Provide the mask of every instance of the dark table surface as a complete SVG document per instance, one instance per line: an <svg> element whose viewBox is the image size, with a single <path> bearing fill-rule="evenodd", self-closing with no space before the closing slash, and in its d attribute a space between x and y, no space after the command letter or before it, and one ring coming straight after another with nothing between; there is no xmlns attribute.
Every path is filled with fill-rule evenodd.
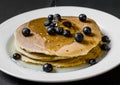
<svg viewBox="0 0 120 85"><path fill-rule="evenodd" d="M21 13L32 10L40 8L48 7L52 6L51 5L52 0L0 0L0 23L1 23L10 18ZM59 6L79 6L92 8L104 11L113 15L119 18L120 18L120 0L57 0L56 5ZM88 79L80 81L69 82L67 83L62 83L63 84L70 85L68 84L83 85L114 85L120 85L120 66L117 66L117 67L113 69L110 71L98 76ZM29 81L24 80L15 78L4 73L0 71L0 85L41 85L45 83L41 83ZM57 83L60 84L62 84L61 83ZM52 83L51 85L53 85Z"/></svg>

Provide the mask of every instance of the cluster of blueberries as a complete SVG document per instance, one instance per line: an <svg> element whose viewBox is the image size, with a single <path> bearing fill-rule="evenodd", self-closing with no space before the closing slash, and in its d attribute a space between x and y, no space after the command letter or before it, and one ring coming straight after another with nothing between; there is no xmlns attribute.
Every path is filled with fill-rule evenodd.
<svg viewBox="0 0 120 85"><path fill-rule="evenodd" d="M47 33L50 35L52 35L56 34L56 33L60 35L64 35L65 37L69 37L73 35L71 34L70 30L65 30L61 27L59 27L57 26L57 22L62 20L60 14L58 14L52 15L52 14L48 16L48 20L45 21L44 24L45 25L47 29ZM83 40L84 37L83 34L79 32L80 33L76 33L74 36L75 40L78 42L84 41ZM25 37L29 36L30 34L30 29L28 28L23 28L22 33ZM90 35L91 33L91 28L89 27L85 27L84 26L83 31L85 35ZM80 14L79 16L79 20L83 22L85 22L87 18L88 17L84 14ZM71 22L67 21L63 22L63 25L69 28L73 26L72 25Z"/></svg>
<svg viewBox="0 0 120 85"><path fill-rule="evenodd" d="M47 33L51 35L57 34L56 33L60 35L64 35L66 37L70 37L71 35L70 31L69 30L65 30L61 27L57 27L57 21L61 21L61 16L58 14L54 14L56 15L50 15L48 16L48 20L45 21L44 24L45 25L47 29ZM53 66L51 64L47 63L43 65L43 71L47 72L51 72L53 70ZM82 41L84 37L82 33L78 32L80 33L76 33L74 36L74 38L77 42L81 42ZM84 27L83 29L83 33L88 36L91 34L91 28L89 27ZM30 35L30 29L28 28L23 28L22 33L25 37L26 37ZM85 22L87 18L88 17L84 14L80 14L79 16L79 20L83 22ZM102 44L101 47L101 49L106 51L110 50L110 47L106 44ZM109 43L110 41L109 37L105 35L105 36L102 37L102 41L106 43ZM21 57L21 55L17 53L15 53L14 52L13 57L15 60L19 60ZM72 27L72 24L68 21L64 22L63 21L63 25L69 28ZM88 62L91 66L92 65L96 64L96 59L89 59Z"/></svg>
<svg viewBox="0 0 120 85"><path fill-rule="evenodd" d="M52 15L52 14L48 16L48 20L45 21L44 24L45 25L47 29L47 33L51 35L53 35L57 33L58 34L62 35L63 34L65 36L69 36L70 35L70 31L66 30L68 31L64 31L62 27L57 27L57 22L60 21L61 21L61 16L58 14ZM66 21L66 24L70 26L71 24L72 23L67 23Z"/></svg>
<svg viewBox="0 0 120 85"><path fill-rule="evenodd" d="M51 35L57 34L56 33L60 35L65 35L63 36L68 37L72 36L70 30L65 30L61 27L58 27L57 24L58 21L61 21L61 17L60 14L56 14L54 15L50 14L49 16L48 14L48 20L45 21L44 24L45 25L47 29L47 33ZM82 41L84 37L82 33L78 32L80 33L76 33L74 36L74 37L77 42L81 42ZM85 35L90 35L91 33L91 28L89 27L85 27L84 26L83 31ZM80 14L79 16L79 20L83 22L85 22L87 18L88 17L84 14ZM71 28L72 26L71 22L67 21L66 21L62 23L65 27Z"/></svg>

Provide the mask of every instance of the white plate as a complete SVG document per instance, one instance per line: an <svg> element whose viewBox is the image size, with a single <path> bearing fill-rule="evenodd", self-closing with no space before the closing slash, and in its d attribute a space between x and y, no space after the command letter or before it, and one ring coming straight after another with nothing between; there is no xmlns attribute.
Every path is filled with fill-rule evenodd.
<svg viewBox="0 0 120 85"><path fill-rule="evenodd" d="M4 22L0 25L0 70L8 74L18 78L34 81L45 82L62 82L69 81L80 80L92 77L103 73L112 69L120 64L120 51L119 53L120 46L119 41L120 43L120 38L119 40L120 34L120 20L117 18L111 15L104 12L88 8L80 7L55 7L57 8L51 7L53 8L46 8L35 10L18 15ZM8 54L8 41L12 38L10 37L14 35L13 34L16 28L20 26L22 24L30 20L41 17L45 17L49 15L50 14L56 14L54 13L58 13L62 15L63 17L64 15L71 16L77 16L82 13L86 14L88 17L94 19L103 31L110 37L111 41L111 49L104 59L103 59L98 63L92 66L78 70L74 71L58 73L47 73L39 71L30 70L26 68L24 68L18 65L12 61L11 60Z"/></svg>

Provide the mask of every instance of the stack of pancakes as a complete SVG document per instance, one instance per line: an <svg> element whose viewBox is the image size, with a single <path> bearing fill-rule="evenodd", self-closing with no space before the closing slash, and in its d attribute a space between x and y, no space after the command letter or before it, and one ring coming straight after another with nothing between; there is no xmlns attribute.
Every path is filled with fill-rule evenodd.
<svg viewBox="0 0 120 85"><path fill-rule="evenodd" d="M42 64L49 63L56 67L68 67L81 65L86 64L89 59L96 59L101 56L101 55L103 52L99 46L102 41L101 42L102 34L102 33L95 21L91 19L87 18L87 21L85 22L81 22L78 17L72 16L62 16L62 18L61 22L58 22L57 25L66 29L70 30L72 35L73 35L78 32L79 32L83 33L84 37L83 41L81 42L76 42L74 39L74 37L66 37L62 35L49 35L46 30L46 26L45 28L44 23L47 19L48 18L40 18L32 20L22 25L16 29L15 34L15 45L16 49L22 56L21 60L28 63L39 64L44 65ZM22 29L24 28L29 28L31 32L31 35L27 37L25 37L22 33ZM92 34L89 36L85 35L82 30L86 26L91 28L91 30ZM68 21L72 23L72 27L70 28L65 27L62 23L66 21Z"/></svg>

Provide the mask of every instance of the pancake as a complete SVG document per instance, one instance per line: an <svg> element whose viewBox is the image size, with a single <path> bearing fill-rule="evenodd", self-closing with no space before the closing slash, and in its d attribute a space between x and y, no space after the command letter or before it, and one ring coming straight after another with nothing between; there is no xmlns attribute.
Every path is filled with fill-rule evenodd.
<svg viewBox="0 0 120 85"><path fill-rule="evenodd" d="M27 52L24 50L20 48L15 45L17 52L23 55L28 57L28 58L39 61L39 60L42 61L53 61L67 59L72 58L74 57L67 57L61 56L57 56L53 55L55 56L51 55L48 55L40 53L33 53ZM100 50L95 50L99 47L97 46L90 51L88 52L91 52L96 53L94 52L98 53L100 52L95 52ZM90 53L88 53L87 55L88 57ZM84 57L82 56L76 56L79 57ZM100 55L98 54L97 54L95 55ZM75 56L75 58L76 58L76 57Z"/></svg>
<svg viewBox="0 0 120 85"><path fill-rule="evenodd" d="M35 60L28 57L24 55L22 55L21 60L27 63L40 65L44 65L46 63L52 64L53 66L58 67L67 67L78 66L79 65L80 66L86 64L87 64L89 59L97 59L104 54L104 51L101 50L99 46L95 46L97 47L93 48L93 50L92 50L86 55L73 58L66 59L62 60L53 61L49 62L39 61L41 60Z"/></svg>
<svg viewBox="0 0 120 85"><path fill-rule="evenodd" d="M88 18L86 22L82 22L77 18L79 17L69 16L63 16L61 22L58 22L58 26L62 27L71 31L72 35L73 35L78 32L79 32L83 33L84 37L84 40L80 43L76 42L74 39L74 37L67 37L59 35L49 35L46 31L46 29L44 25L44 21L48 20L46 19L48 18L41 18L30 21L24 24L17 28L16 32L15 33L15 38L16 46L21 49L29 53L42 53L42 54L58 56L62 58L64 57L64 59L68 58L72 58L74 57L87 55L89 52L97 46L98 46L101 41L102 34L98 26L94 20ZM25 27L29 28L31 31L31 36L27 37L24 37L21 32L24 27L25 29ZM83 28L87 26L90 27L92 31L92 34L89 36L84 35L84 33L82 31ZM63 25L62 23L66 21L68 21L72 23L72 27L70 29L64 26Z"/></svg>

